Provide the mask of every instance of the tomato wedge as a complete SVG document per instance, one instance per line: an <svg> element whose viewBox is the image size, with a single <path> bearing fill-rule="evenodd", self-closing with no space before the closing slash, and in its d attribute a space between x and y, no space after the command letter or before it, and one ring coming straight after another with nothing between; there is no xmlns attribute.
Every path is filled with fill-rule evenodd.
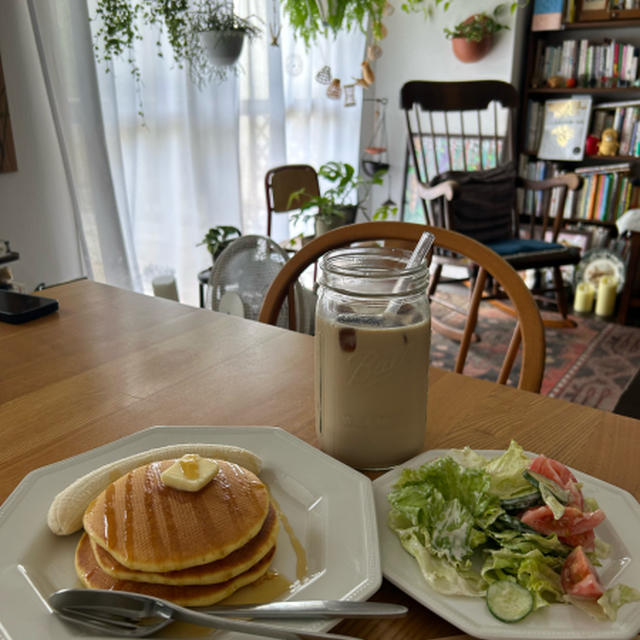
<svg viewBox="0 0 640 640"><path fill-rule="evenodd" d="M589 531L579 534L568 536L559 536L560 541L572 547L581 546L585 551L590 552L595 551L595 534L593 530L589 530Z"/></svg>
<svg viewBox="0 0 640 640"><path fill-rule="evenodd" d="M541 533L546 534L556 533L560 537L565 538L585 533L592 530L606 518L605 513L600 509L590 512L583 512L575 507L567 506L562 517L556 520L550 508L545 504L544 506L530 508L520 517L521 521Z"/></svg>
<svg viewBox="0 0 640 640"><path fill-rule="evenodd" d="M592 599L598 599L604 592L603 587L594 568L587 557L582 547L578 545L567 557L563 565L561 572L561 582L564 592L573 596Z"/></svg>
<svg viewBox="0 0 640 640"><path fill-rule="evenodd" d="M530 464L529 469L538 473L552 480L562 487L570 492L571 496L570 505L576 507L581 510L584 508L584 501L582 493L577 484L577 480L570 470L565 465L558 461L547 457L543 455L539 455Z"/></svg>

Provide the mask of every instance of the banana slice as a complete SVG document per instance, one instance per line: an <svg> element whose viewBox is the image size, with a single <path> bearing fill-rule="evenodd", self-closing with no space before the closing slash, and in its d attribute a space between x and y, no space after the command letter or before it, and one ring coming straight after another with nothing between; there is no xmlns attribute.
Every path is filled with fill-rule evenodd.
<svg viewBox="0 0 640 640"><path fill-rule="evenodd" d="M186 454L197 454L207 458L220 459L236 463L257 474L261 471L262 460L253 453L243 448L229 445L209 444L176 444L144 451L102 466L76 480L56 496L50 506L47 516L47 524L51 531L57 535L68 535L82 529L82 516L90 502L96 497L113 481L136 467L155 461L181 457Z"/></svg>

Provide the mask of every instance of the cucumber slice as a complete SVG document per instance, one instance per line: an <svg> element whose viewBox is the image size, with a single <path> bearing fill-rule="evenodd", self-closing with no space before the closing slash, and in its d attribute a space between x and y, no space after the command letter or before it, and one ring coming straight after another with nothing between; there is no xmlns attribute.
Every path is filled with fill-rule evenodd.
<svg viewBox="0 0 640 640"><path fill-rule="evenodd" d="M569 502L571 495L569 491L563 488L554 481L539 473L529 470L525 470L523 473L524 478L528 481L535 487L539 489L542 486L549 490L558 501L565 505Z"/></svg>
<svg viewBox="0 0 640 640"><path fill-rule="evenodd" d="M488 587L486 597L487 605L489 610L494 617L503 622L510 623L518 622L527 616L533 609L534 599L530 591L515 582L507 580L502 580L493 583Z"/></svg>
<svg viewBox="0 0 640 640"><path fill-rule="evenodd" d="M501 500L501 507L508 512L517 512L531 507L540 504L541 500L540 491L536 490L525 494L511 498L505 498Z"/></svg>

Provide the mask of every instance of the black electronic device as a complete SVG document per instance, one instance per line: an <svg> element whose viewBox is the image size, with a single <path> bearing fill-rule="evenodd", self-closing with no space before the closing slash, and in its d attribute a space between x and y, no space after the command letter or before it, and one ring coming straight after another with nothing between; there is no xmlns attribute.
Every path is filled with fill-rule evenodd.
<svg viewBox="0 0 640 640"><path fill-rule="evenodd" d="M15 291L0 289L0 321L16 324L23 323L33 319L38 318L58 310L59 306L56 299L20 293Z"/></svg>

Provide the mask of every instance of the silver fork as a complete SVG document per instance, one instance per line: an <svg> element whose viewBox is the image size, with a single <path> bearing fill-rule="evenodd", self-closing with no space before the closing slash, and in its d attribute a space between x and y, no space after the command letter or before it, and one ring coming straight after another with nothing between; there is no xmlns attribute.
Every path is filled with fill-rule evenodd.
<svg viewBox="0 0 640 640"><path fill-rule="evenodd" d="M148 637L176 620L193 623L202 626L288 640L355 640L353 637L330 633L318 632L275 625L231 619L191 610L161 599L134 593L90 590L83 590L86 595L84 604L80 603L76 606L64 605L69 602L68 594L59 591L48 599L53 609L64 619L102 633L124 637ZM87 598L98 598L92 607ZM397 607L395 615L402 615L402 607ZM374 606L381 603L368 603ZM393 608L397 605L388 605Z"/></svg>

